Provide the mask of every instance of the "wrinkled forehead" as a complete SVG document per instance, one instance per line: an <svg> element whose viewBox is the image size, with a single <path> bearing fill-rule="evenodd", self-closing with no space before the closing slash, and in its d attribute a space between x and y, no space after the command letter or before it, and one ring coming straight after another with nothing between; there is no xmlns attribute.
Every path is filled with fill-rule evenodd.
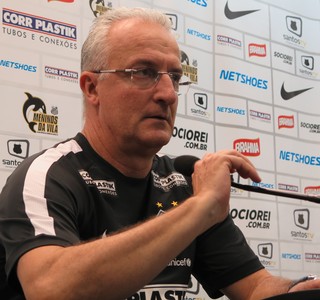
<svg viewBox="0 0 320 300"><path fill-rule="evenodd" d="M112 27L109 33L109 40L111 48L110 57L111 60L118 60L129 59L141 55L149 55L156 58L169 60L175 63L180 63L180 50L176 40L171 32L159 24L139 19L127 19L115 23Z"/></svg>

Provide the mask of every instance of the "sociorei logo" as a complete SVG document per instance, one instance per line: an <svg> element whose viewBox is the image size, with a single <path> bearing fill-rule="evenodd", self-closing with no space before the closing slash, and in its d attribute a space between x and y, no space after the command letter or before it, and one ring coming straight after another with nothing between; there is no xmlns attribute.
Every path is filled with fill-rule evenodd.
<svg viewBox="0 0 320 300"><path fill-rule="evenodd" d="M208 138L208 132L201 131L189 129L181 128L174 126L172 136L179 139L186 140L184 147L186 148L202 150L206 151L207 150Z"/></svg>
<svg viewBox="0 0 320 300"><path fill-rule="evenodd" d="M262 57L266 57L267 53L266 52L266 44L261 44L251 43L248 45L248 49L249 57L253 56Z"/></svg>
<svg viewBox="0 0 320 300"><path fill-rule="evenodd" d="M234 149L246 156L254 157L256 156L260 156L261 152L260 147L260 140L259 138L253 139L242 138L240 139L234 140L233 145L233 149Z"/></svg>
<svg viewBox="0 0 320 300"><path fill-rule="evenodd" d="M314 133L319 134L320 132L320 124L316 123L312 123L306 122L301 121L300 124L300 128L307 129L309 133Z"/></svg>
<svg viewBox="0 0 320 300"><path fill-rule="evenodd" d="M294 117L293 115L289 116L283 115L279 115L278 118L278 129L285 128L294 128Z"/></svg>
<svg viewBox="0 0 320 300"><path fill-rule="evenodd" d="M285 100L289 100L309 90L313 88L313 87L308 88L304 89L297 90L291 91L287 91L284 86L284 82L283 82L280 93L282 98Z"/></svg>
<svg viewBox="0 0 320 300"><path fill-rule="evenodd" d="M23 114L24 118L28 125L30 130L35 133L41 133L53 135L58 135L58 111L57 107L52 107L52 114L48 114L47 111L46 106L43 100L37 97L32 96L30 93L26 92L24 93L28 96L23 106Z"/></svg>
<svg viewBox="0 0 320 300"><path fill-rule="evenodd" d="M271 211L266 210L244 209L237 209L235 208L230 210L230 215L232 219L236 219L248 221L246 226L247 228L264 229L270 229L271 213Z"/></svg>
<svg viewBox="0 0 320 300"><path fill-rule="evenodd" d="M251 10L243 10L239 11L237 10L230 10L228 3L228 0L225 5L224 12L225 16L230 20L236 19L252 13L259 11L261 9Z"/></svg>
<svg viewBox="0 0 320 300"><path fill-rule="evenodd" d="M283 63L290 65L294 64L293 63L293 56L278 51L274 51L274 54L273 54L275 58L281 59Z"/></svg>

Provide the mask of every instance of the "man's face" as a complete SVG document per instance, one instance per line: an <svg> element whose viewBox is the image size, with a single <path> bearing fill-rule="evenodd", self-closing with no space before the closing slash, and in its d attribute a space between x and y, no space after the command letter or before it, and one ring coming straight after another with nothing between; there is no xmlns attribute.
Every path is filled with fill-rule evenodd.
<svg viewBox="0 0 320 300"><path fill-rule="evenodd" d="M99 120L101 124L102 136L115 143L125 151L153 151L157 151L170 140L174 124L178 98L170 78L167 74L162 75L158 83L148 88L142 88L131 82L129 74L119 73L105 74L102 80L98 81L97 88L97 95L99 99ZM166 31L158 25L143 22L135 20L127 20L116 23L110 32L110 43L112 49L107 69L137 69L147 67L152 67L158 71L173 72L181 72L180 55L178 46L174 38Z"/></svg>

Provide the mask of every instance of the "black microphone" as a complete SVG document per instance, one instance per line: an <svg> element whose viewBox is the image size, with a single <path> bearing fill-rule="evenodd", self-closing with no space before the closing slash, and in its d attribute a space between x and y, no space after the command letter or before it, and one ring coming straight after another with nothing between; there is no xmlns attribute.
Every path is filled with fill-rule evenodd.
<svg viewBox="0 0 320 300"><path fill-rule="evenodd" d="M232 174L230 175L231 179L231 186L240 189L252 192L267 194L271 195L297 199L309 201L315 203L320 203L320 197L313 195L309 195L301 193L293 192L286 192L279 190L275 189L263 188L256 186L247 185L234 182ZM175 158L174 162L174 166L175 170L186 176L191 176L194 170L194 164L200 159L194 156L188 155L183 155Z"/></svg>

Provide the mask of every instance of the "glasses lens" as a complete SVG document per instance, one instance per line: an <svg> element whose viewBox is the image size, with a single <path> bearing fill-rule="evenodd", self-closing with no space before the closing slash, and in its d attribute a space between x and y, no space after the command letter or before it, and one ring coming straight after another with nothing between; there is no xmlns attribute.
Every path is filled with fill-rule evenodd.
<svg viewBox="0 0 320 300"><path fill-rule="evenodd" d="M178 88L178 91L177 91L179 95L183 94L187 94L189 90L190 84L192 83L189 77L185 75L183 75L180 80Z"/></svg>
<svg viewBox="0 0 320 300"><path fill-rule="evenodd" d="M134 70L132 72L131 79L134 84L142 88L148 88L155 84L157 81L158 76L159 76L157 71L155 69L151 68L142 68L144 69L140 69Z"/></svg>

